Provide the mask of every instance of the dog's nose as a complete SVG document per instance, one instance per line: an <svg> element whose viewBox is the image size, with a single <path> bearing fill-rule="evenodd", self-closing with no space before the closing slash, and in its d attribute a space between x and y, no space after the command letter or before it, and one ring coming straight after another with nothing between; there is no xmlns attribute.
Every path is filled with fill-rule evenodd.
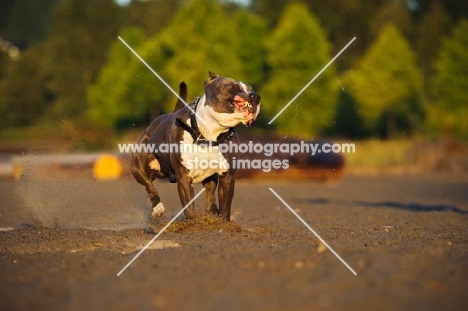
<svg viewBox="0 0 468 311"><path fill-rule="evenodd" d="M254 103L258 104L260 102L260 98L261 99L259 94L252 92L248 94L249 101L250 103Z"/></svg>

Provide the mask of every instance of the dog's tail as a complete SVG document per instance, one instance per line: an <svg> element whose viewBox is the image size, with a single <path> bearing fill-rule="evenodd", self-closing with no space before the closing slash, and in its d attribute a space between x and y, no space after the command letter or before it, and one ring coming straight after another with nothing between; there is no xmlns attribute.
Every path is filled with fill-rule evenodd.
<svg viewBox="0 0 468 311"><path fill-rule="evenodd" d="M181 82L179 86L179 97L176 104L174 109L173 112L175 112L181 109L185 106L184 101L186 102L187 100L187 87L185 83L186 82ZM183 101L182 100L180 99L183 99Z"/></svg>

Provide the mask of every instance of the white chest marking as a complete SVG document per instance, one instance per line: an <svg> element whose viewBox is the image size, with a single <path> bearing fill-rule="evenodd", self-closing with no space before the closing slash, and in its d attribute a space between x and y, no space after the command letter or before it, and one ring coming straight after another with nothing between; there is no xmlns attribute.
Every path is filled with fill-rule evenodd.
<svg viewBox="0 0 468 311"><path fill-rule="evenodd" d="M183 140L180 145L180 151L183 165L189 170L189 174L193 183L199 183L208 177L217 173L222 174L229 169L229 165L226 160L220 152L218 146L211 146L211 147L193 144L193 139L189 133L185 132L184 131Z"/></svg>

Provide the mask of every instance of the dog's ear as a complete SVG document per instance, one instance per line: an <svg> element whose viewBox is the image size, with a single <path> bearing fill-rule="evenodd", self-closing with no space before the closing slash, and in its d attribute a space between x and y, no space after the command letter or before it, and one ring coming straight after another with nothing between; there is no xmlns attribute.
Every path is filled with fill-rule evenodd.
<svg viewBox="0 0 468 311"><path fill-rule="evenodd" d="M219 76L217 74L210 70L209 71L209 78L214 79L215 79Z"/></svg>
<svg viewBox="0 0 468 311"><path fill-rule="evenodd" d="M208 73L209 73L209 77L208 78L205 82L205 86L207 84L209 84L215 80L217 77L218 79L218 75L210 70Z"/></svg>

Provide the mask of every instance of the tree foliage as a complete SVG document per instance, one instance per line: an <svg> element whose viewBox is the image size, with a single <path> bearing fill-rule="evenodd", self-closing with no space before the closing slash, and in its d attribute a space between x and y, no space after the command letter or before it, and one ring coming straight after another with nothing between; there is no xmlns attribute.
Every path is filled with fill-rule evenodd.
<svg viewBox="0 0 468 311"><path fill-rule="evenodd" d="M443 128L452 129L458 137L468 137L463 124L466 113L464 107L466 85L464 27L460 19L468 15L468 2L431 0L404 1L342 0L317 1L303 0L298 5L297 0L252 0L248 8L228 1L208 0L180 0L132 1L128 7L119 7L114 0L44 0L39 4L31 0L3 0L0 6L0 128L37 125L55 128L58 121L69 125L70 133L80 127L118 129L146 124L155 116L172 110L176 97L116 38L119 34L176 90L181 81L188 83L190 100L203 93L202 85L208 70L251 84L262 96L262 110L260 118L268 130L275 130L282 135L314 136L323 133L345 137L365 137L380 134L423 132L420 125L426 115L430 117L424 129L436 133ZM355 35L357 39L273 124L274 128L265 124ZM6 39L20 48L20 55L14 59L5 54L7 44ZM444 41L456 23L458 27L450 39ZM424 74L424 89L421 79L420 69Z"/></svg>
<svg viewBox="0 0 468 311"><path fill-rule="evenodd" d="M459 137L468 138L468 92L468 20L464 19L455 28L451 37L445 41L440 51L436 65L436 71L435 88L437 96L437 100L438 122L448 129L453 130L455 135Z"/></svg>
<svg viewBox="0 0 468 311"><path fill-rule="evenodd" d="M50 79L48 87L55 93L55 99L47 116L48 120L59 120L70 118L82 117L87 107L87 101L86 90L88 85L94 82L103 63L110 43L114 41L120 27L120 8L116 7L112 0L70 0L59 3L55 13L57 25L52 30L47 43L47 69Z"/></svg>
<svg viewBox="0 0 468 311"><path fill-rule="evenodd" d="M240 10L233 16L234 28L234 34L243 34L234 38L237 41L234 47L236 53L240 59L242 72L242 78L247 83L257 89L261 86L264 80L264 72L263 68L265 61L264 57L265 51L264 46L259 39L264 38L267 33L266 25L263 19L258 16L249 13L245 10Z"/></svg>
<svg viewBox="0 0 468 311"><path fill-rule="evenodd" d="M17 46L23 48L28 46L33 43L41 41L47 36L47 32L52 22L52 10L54 7L60 0L44 0L40 1L28 0L2 0L0 3L0 31L1 37L6 37Z"/></svg>
<svg viewBox="0 0 468 311"><path fill-rule="evenodd" d="M429 85L429 78L433 76L434 70L434 62L436 59L438 50L442 43L443 39L449 35L453 23L443 7L438 1L434 1L430 6L428 12L423 16L421 18L417 26L416 35L415 49L418 54L418 63L422 70L425 76L427 85Z"/></svg>
<svg viewBox="0 0 468 311"><path fill-rule="evenodd" d="M138 92L134 92L130 96L129 91L135 83L135 79L141 81L138 76L129 70L137 65L134 56L121 41L116 41L111 47L108 55L106 64L103 66L96 83L89 86L88 91L88 96L89 108L87 112L88 117L95 122L99 122L109 127L113 128L121 118L132 116L140 116L146 112L146 107L142 107L141 101L138 97ZM145 37L141 30L134 28L122 30L121 37L138 52L145 41ZM154 95L154 92L149 93Z"/></svg>
<svg viewBox="0 0 468 311"><path fill-rule="evenodd" d="M280 111L330 60L330 48L325 36L324 32L316 18L310 13L304 5L296 4L291 4L285 10L277 26L266 41L267 63L271 72L268 80L262 89L264 111L272 117ZM318 133L320 129L331 122L335 108L338 83L336 79L334 66L330 65L317 80L298 97L292 105L287 108L275 122L276 129L289 135L311 136Z"/></svg>
<svg viewBox="0 0 468 311"><path fill-rule="evenodd" d="M261 20L245 12L238 12L232 17L227 16L221 7L210 1L192 1L180 10L164 30L147 39L143 38L143 33L137 29L128 29L122 33L122 38L127 41L152 68L177 91L178 84L184 80L187 84L192 98L203 94L203 83L209 70L257 85L262 82L262 45L256 44L255 40L263 35L265 28ZM101 120L111 127L116 127L125 120L138 123L148 117L172 111L176 99L149 69L147 68L119 41L113 44L107 61L96 84L89 88L90 116L95 120ZM243 33L243 36L233 36L232 33Z"/></svg>
<svg viewBox="0 0 468 311"><path fill-rule="evenodd" d="M127 9L127 17L123 25L123 28L137 28L142 30L147 37L153 36L162 31L167 24L180 7L185 0L160 0L156 1L132 1Z"/></svg>
<svg viewBox="0 0 468 311"><path fill-rule="evenodd" d="M168 25L157 38L161 43L169 57L164 66L168 81L173 85L178 85L180 81L185 81L189 88L189 93L193 96L203 95L203 82L207 77L209 69L221 75L235 77L241 80L245 77L242 70L242 64L240 58L236 53L239 42L235 35L235 25L220 6L211 1L191 1L176 14ZM169 110L170 106L165 108Z"/></svg>
<svg viewBox="0 0 468 311"><path fill-rule="evenodd" d="M386 113L388 118L387 130L391 136L395 125L395 111L405 111L409 113L418 113L418 107L421 103L422 77L416 65L415 56L408 43L396 28L391 24L387 24L382 28L376 41L371 46L356 68L348 73L346 77L346 83L349 87L358 104L358 110L369 128L375 127L381 116ZM416 122L421 116L414 115L411 123Z"/></svg>
<svg viewBox="0 0 468 311"><path fill-rule="evenodd" d="M44 47L36 46L21 55L21 59L11 64L7 68L5 75L9 78L1 80L0 87L0 121L0 127L23 127L30 126L39 119L49 106L54 94L46 87L48 77L44 75L44 63L40 53L35 53L38 51L45 52Z"/></svg>

